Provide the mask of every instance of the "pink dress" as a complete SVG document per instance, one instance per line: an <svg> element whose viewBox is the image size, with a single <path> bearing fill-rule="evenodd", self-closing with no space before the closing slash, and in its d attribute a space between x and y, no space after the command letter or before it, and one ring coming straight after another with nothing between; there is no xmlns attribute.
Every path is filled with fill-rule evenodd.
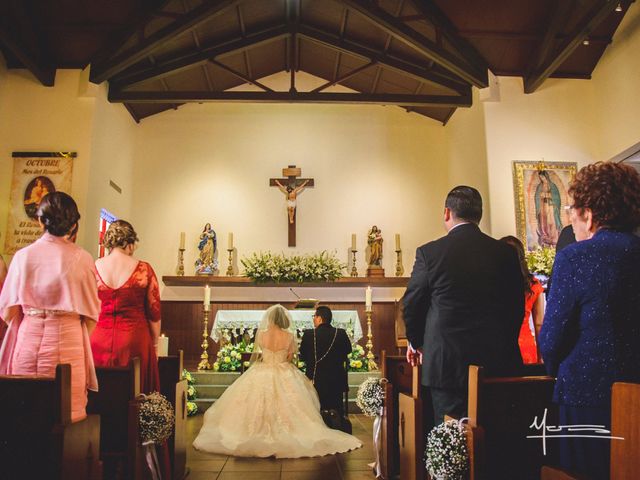
<svg viewBox="0 0 640 480"><path fill-rule="evenodd" d="M92 257L83 249L61 237L45 233L41 238L16 253L10 266L0 297L0 316L9 326L0 349L0 374L19 375L54 376L56 365L66 363L71 365L71 395L72 421L80 420L86 416L87 388L96 391L98 387L85 320L97 321L100 307L95 279L95 269ZM11 318L5 318L9 307L20 306L19 312Z"/></svg>

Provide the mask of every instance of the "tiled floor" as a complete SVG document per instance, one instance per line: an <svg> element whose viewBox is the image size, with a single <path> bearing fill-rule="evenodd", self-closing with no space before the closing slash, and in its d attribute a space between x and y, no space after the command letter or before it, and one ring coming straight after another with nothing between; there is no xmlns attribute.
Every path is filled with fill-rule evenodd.
<svg viewBox="0 0 640 480"><path fill-rule="evenodd" d="M372 437L372 420L364 415L349 415L353 425L353 433L363 444L362 448L343 454L322 457L295 459L276 459L242 458L199 452L189 446L187 454L187 467L191 470L187 480L374 480L375 476L367 465L374 461ZM187 439L190 446L202 424L203 416L199 415L188 419L187 424Z"/></svg>

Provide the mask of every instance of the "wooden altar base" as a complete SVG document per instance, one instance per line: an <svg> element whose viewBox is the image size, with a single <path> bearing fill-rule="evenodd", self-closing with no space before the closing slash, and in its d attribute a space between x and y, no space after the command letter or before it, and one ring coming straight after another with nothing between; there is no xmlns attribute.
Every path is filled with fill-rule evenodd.
<svg viewBox="0 0 640 480"><path fill-rule="evenodd" d="M191 373L194 378L198 397L195 402L198 405L199 413L204 413L222 394L233 382L239 378L240 373L222 372L205 372L192 370ZM371 377L380 378L380 371L372 372L348 372L349 396L349 413L362 413L355 403L356 396L359 385L367 378Z"/></svg>
<svg viewBox="0 0 640 480"><path fill-rule="evenodd" d="M384 278L385 276L385 272L383 268L379 267L368 267L367 270L367 277L374 278Z"/></svg>

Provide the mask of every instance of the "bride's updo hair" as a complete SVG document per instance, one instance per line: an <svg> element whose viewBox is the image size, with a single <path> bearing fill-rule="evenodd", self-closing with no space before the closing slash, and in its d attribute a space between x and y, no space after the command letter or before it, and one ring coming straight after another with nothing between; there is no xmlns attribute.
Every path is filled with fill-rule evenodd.
<svg viewBox="0 0 640 480"><path fill-rule="evenodd" d="M280 305L276 305L273 309L271 313L271 320L273 324L280 328L284 330L288 329L290 325L290 321L289 314L285 308Z"/></svg>
<svg viewBox="0 0 640 480"><path fill-rule="evenodd" d="M49 193L42 198L37 212L37 216L43 225L45 230L52 235L60 237L64 236L68 234L73 234L72 230L77 230L77 224L80 218L76 203L70 195L60 191Z"/></svg>

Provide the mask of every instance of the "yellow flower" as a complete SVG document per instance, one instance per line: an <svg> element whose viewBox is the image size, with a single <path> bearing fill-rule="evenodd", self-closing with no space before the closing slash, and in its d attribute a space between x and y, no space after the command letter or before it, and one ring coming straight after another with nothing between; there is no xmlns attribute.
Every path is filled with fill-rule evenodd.
<svg viewBox="0 0 640 480"><path fill-rule="evenodd" d="M235 371L236 369L236 367L235 366L231 366L230 369L231 371Z"/></svg>
<svg viewBox="0 0 640 480"><path fill-rule="evenodd" d="M214 370L217 371L218 371L220 367L218 362L215 362L213 365Z"/></svg>
<svg viewBox="0 0 640 480"><path fill-rule="evenodd" d="M248 367L249 367L250 363L249 361L245 361L244 364L245 368Z"/></svg>
<svg viewBox="0 0 640 480"><path fill-rule="evenodd" d="M356 361L352 361L351 360L350 365L352 368L356 368Z"/></svg>
<svg viewBox="0 0 640 480"><path fill-rule="evenodd" d="M225 364L226 363L230 363L231 361L230 357L228 356L227 355L224 359Z"/></svg>
<svg viewBox="0 0 640 480"><path fill-rule="evenodd" d="M356 368L361 368L363 364L362 361L359 360L355 362L356 366Z"/></svg>

